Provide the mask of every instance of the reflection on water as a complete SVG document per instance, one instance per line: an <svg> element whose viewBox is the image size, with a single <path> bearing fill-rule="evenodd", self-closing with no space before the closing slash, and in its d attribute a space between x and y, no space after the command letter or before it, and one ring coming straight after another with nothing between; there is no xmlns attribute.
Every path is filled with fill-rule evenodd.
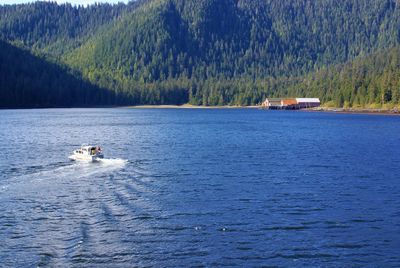
<svg viewBox="0 0 400 268"><path fill-rule="evenodd" d="M400 185L397 178L400 173L399 141L400 117L391 117L292 112L271 112L255 110L203 110L51 109L37 110L0 111L0 262L4 267L45 266L259 266L361 266L395 267L400 265ZM68 154L81 143L101 144L107 158L97 163L74 162L68 161Z"/></svg>

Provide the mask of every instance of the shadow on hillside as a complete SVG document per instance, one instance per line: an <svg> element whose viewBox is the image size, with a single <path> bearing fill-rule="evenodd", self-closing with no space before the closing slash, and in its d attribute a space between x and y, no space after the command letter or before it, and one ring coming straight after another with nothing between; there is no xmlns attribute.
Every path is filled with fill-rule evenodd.
<svg viewBox="0 0 400 268"><path fill-rule="evenodd" d="M68 68L52 63L33 55L29 52L9 44L4 41L0 40L0 108L70 107L105 106L114 105L122 100L121 95L117 101L116 95L113 91L96 86L83 79L79 73L73 73Z"/></svg>

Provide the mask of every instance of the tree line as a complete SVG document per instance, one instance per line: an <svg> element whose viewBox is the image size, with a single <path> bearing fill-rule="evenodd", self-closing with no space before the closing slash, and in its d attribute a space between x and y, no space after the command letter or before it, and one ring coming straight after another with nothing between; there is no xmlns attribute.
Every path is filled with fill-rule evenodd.
<svg viewBox="0 0 400 268"><path fill-rule="evenodd" d="M305 0L278 1L274 0L148 0L115 5L100 4L84 7L41 2L22 5L0 6L0 37L9 43L30 50L34 55L68 70L71 77L112 93L101 103L124 104L181 104L187 102L200 105L255 105L268 96L319 96L326 104L340 106L361 106L376 104L398 103L398 66L395 59L399 58L398 45L400 41L400 4L394 0L345 0L338 6L334 0L311 1Z"/></svg>

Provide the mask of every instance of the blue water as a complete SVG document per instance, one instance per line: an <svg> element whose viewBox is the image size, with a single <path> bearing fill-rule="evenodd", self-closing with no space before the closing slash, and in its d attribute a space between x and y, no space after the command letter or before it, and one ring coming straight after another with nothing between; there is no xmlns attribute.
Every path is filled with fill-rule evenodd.
<svg viewBox="0 0 400 268"><path fill-rule="evenodd" d="M238 109L201 110L197 109L50 109L46 110L0 110L0 266L8 267L65 266L118 267L259 266L298 267L400 267L400 117ZM83 143L99 144L104 148L106 160L100 163L90 164L70 162L68 158L71 151Z"/></svg>

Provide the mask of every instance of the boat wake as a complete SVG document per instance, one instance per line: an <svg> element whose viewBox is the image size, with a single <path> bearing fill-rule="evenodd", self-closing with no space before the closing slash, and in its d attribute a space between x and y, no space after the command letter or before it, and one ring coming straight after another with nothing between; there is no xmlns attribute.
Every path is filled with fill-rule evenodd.
<svg viewBox="0 0 400 268"><path fill-rule="evenodd" d="M49 185L57 185L57 183L66 183L84 179L88 179L92 180L122 169L128 162L128 160L116 158L117 159L101 159L95 162L86 162L78 161L71 163L58 163L58 165L49 165L46 167L42 167L40 170L32 172L23 172L23 174L19 174L1 182L0 187L0 193L12 189L21 189L28 187L35 187Z"/></svg>
<svg viewBox="0 0 400 268"><path fill-rule="evenodd" d="M118 167L121 166L121 167L126 165L128 162L128 160L124 159L117 158L113 159L110 159L105 158L101 159L96 160L101 164L103 165L114 166Z"/></svg>

